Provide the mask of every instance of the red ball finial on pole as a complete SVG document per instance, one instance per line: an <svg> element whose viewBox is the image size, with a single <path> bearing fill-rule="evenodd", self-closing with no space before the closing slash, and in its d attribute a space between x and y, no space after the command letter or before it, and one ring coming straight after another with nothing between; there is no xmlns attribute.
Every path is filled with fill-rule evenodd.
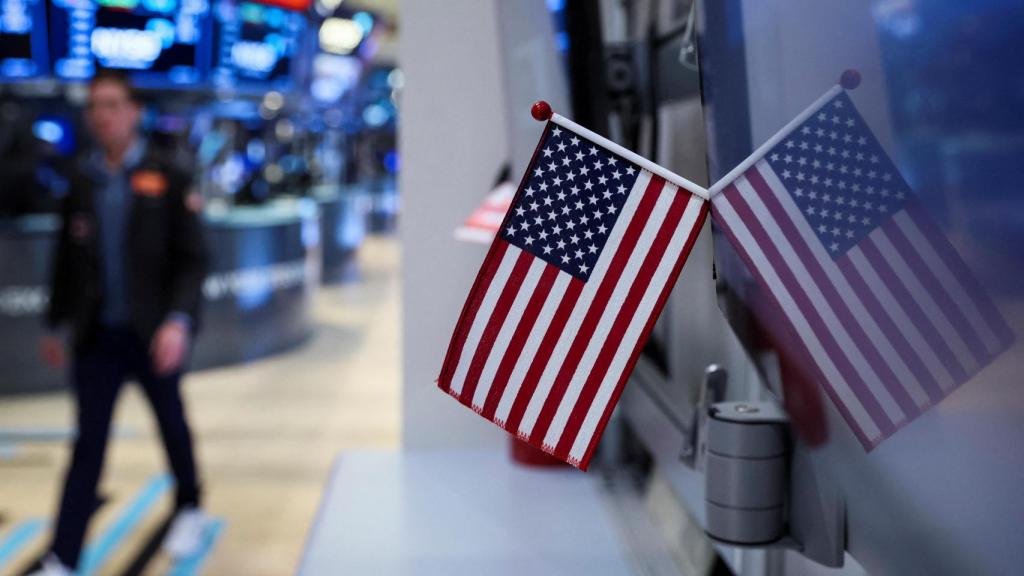
<svg viewBox="0 0 1024 576"><path fill-rule="evenodd" d="M538 121L548 121L552 116L553 112L549 104L545 101L541 100L533 104L531 108L531 116Z"/></svg>
<svg viewBox="0 0 1024 576"><path fill-rule="evenodd" d="M839 84L846 90L852 90L858 87L861 82L861 74L855 69L847 69L842 73Z"/></svg>

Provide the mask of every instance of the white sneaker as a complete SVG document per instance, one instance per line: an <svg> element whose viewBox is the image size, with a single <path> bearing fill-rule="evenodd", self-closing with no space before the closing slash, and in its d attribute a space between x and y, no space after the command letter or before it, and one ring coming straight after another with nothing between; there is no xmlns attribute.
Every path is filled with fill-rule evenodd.
<svg viewBox="0 0 1024 576"><path fill-rule="evenodd" d="M209 517L200 509L193 507L182 508L176 515L169 531L163 543L163 551L173 558L177 559L189 557L197 553L203 544L206 530L210 523Z"/></svg>
<svg viewBox="0 0 1024 576"><path fill-rule="evenodd" d="M55 554L49 553L42 561L40 569L30 574L30 576L73 576L74 572L60 561Z"/></svg>

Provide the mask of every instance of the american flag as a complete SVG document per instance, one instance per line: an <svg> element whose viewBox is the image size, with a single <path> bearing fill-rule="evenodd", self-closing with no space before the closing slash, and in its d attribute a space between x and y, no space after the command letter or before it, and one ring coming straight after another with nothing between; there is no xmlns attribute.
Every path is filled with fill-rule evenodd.
<svg viewBox="0 0 1024 576"><path fill-rule="evenodd" d="M585 470L614 406L706 216L708 203L584 134L549 122L500 232L489 251L453 335L438 385L458 400L529 444Z"/></svg>
<svg viewBox="0 0 1024 576"><path fill-rule="evenodd" d="M515 184L506 181L498 185L486 198L483 204L477 208L463 224L455 230L454 236L461 241L484 244L490 244L496 236L512 203L516 191Z"/></svg>
<svg viewBox="0 0 1024 576"><path fill-rule="evenodd" d="M868 451L974 376L1014 341L1012 332L976 279L908 186L844 91L836 89L805 112L806 119L743 165L712 190L712 216L762 286L774 298L790 325L793 341L812 362L810 368Z"/></svg>

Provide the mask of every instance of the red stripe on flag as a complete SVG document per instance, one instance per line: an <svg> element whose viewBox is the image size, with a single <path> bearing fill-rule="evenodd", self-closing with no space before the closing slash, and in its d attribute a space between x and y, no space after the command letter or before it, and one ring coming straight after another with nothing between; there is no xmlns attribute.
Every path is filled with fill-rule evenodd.
<svg viewBox="0 0 1024 576"><path fill-rule="evenodd" d="M695 221L694 227L663 288L656 304L641 333L641 338L635 343L633 351L617 383L614 391L591 438L587 449L579 465L580 469L587 470L590 461L613 411L623 392L627 381L634 369L648 336L654 327L690 254L704 224L710 204L691 195L690 202L701 202L700 213Z"/></svg>
<svg viewBox="0 0 1024 576"><path fill-rule="evenodd" d="M558 268L549 264L545 268L516 328L496 371L494 380L484 404L482 415L487 418L493 420L503 394L516 364L553 286L559 272Z"/></svg>
<svg viewBox="0 0 1024 576"><path fill-rule="evenodd" d="M652 176L637 209L620 242L604 275L581 325L560 367L530 436L532 443L542 445L549 426L563 399L567 388L588 345L627 264L646 225L665 183L664 179L658 176Z"/></svg>
<svg viewBox="0 0 1024 576"><path fill-rule="evenodd" d="M674 233L680 222L691 195L684 190L680 190L676 194L665 218L638 272L636 279L630 288L623 304L619 309L609 333L591 370L569 417L555 450L555 456L564 460L569 459L569 453L618 348L622 345L625 333L633 318L660 262L665 256L665 251Z"/></svg>
<svg viewBox="0 0 1024 576"><path fill-rule="evenodd" d="M485 327L470 364L460 396L462 404L475 408L472 404L475 391L485 364L500 330L506 319L514 300L519 292L523 281L535 257L523 250L519 255L508 279L505 284Z"/></svg>
<svg viewBox="0 0 1024 576"><path fill-rule="evenodd" d="M883 385L893 397L903 413L910 419L920 411L917 406L880 352L875 343L866 333L816 256L811 251L808 242L819 242L819 238L805 238L799 231L756 167L744 173L746 178L766 207L787 240L824 296L827 304L836 314L840 322L847 330L855 346L860 350Z"/></svg>
<svg viewBox="0 0 1024 576"><path fill-rule="evenodd" d="M853 289L861 298L868 311L877 321L881 329L888 337L897 352L905 361L917 380L921 383L933 405L945 396L940 385L899 329L891 315L885 308L846 255L836 261L839 268Z"/></svg>
<svg viewBox="0 0 1024 576"><path fill-rule="evenodd" d="M798 352L796 356L813 359L813 355L802 344L803 340L800 336L798 330L782 305L777 294L769 288L770 285L744 246L733 231L726 216L717 215L713 218L728 238L731 245L746 265L747 269L752 273L767 296L779 312L780 316L786 318L785 328L790 334L790 341L799 345L803 353ZM857 422L850 410L832 386L828 385L829 381L822 368L815 360L802 367L809 369L812 375L823 388L831 399L833 404L850 424L853 431L866 449L871 449L874 445L872 439L867 436ZM730 189L735 190L734 186L729 186L721 193L725 195ZM784 346L785 342L776 342L775 346ZM801 303L797 302L798 308Z"/></svg>
<svg viewBox="0 0 1024 576"><path fill-rule="evenodd" d="M447 393L451 395L451 379L457 369L468 333L472 326L482 301L505 252L509 244L497 236L491 245L475 280L469 296L464 305L448 348L438 381L438 386ZM537 160L546 137L555 125L550 119L545 125L543 132L531 157L529 166L533 166ZM521 178L515 195L510 206L519 200L530 177L530 171L526 170ZM506 225L513 211L509 210L505 215L499 230Z"/></svg>
<svg viewBox="0 0 1024 576"><path fill-rule="evenodd" d="M880 430L884 438L896 430L894 424L887 416L876 398L855 368L843 349L836 340L804 289L793 273L772 241L770 235L755 215L734 185L730 185L726 190L729 200L739 216L745 223L758 245L765 254L784 285L802 311L825 350L836 366L853 393Z"/></svg>
<svg viewBox="0 0 1024 576"><path fill-rule="evenodd" d="M967 380L965 368L960 365L953 353L930 320L896 274L894 270L869 236L859 246L872 269L876 272L881 280L888 288L900 306L907 314L925 339L927 343L935 352L952 377L957 386Z"/></svg>
<svg viewBox="0 0 1024 576"><path fill-rule="evenodd" d="M961 308L953 300L942 286L935 274L929 266L899 228L895 221L890 220L882 225L882 230L910 268L910 273L919 278L934 301L942 308L942 312L956 330L957 334L964 340L978 364L984 364L989 357L981 337L968 320Z"/></svg>
<svg viewBox="0 0 1024 576"><path fill-rule="evenodd" d="M457 369L466 340L484 298L509 244L499 238L493 242L471 290L470 295L464 306L448 349L438 382L439 387L451 394L451 379Z"/></svg>
<svg viewBox="0 0 1024 576"><path fill-rule="evenodd" d="M557 342L585 285L583 281L575 277L570 280L565 293L538 348L538 352L525 376L509 414L505 429L517 435L519 426L531 399L536 389L540 375L550 358Z"/></svg>
<svg viewBox="0 0 1024 576"><path fill-rule="evenodd" d="M914 223L967 292L978 308L984 319L1002 343L1007 346L1014 341L1015 337L1011 329L975 276L944 234L916 201L911 201L903 208Z"/></svg>
<svg viewBox="0 0 1024 576"><path fill-rule="evenodd" d="M958 305L954 302L932 270L923 259L894 221L891 219L882 225L882 229L899 254L910 268L907 272L917 277L935 302L952 324L967 346L971 353L981 366L985 364L990 356L981 339Z"/></svg>

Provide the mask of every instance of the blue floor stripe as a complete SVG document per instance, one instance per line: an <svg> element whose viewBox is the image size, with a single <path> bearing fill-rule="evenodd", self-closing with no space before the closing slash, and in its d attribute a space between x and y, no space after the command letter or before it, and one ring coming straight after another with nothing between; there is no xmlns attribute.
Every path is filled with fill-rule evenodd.
<svg viewBox="0 0 1024 576"><path fill-rule="evenodd" d="M172 481L169 475L161 475L155 477L137 494L135 498L105 532L96 540L88 545L83 555L78 571L78 576L90 576L96 572L119 546L123 540L143 519L148 511L172 485Z"/></svg>
<svg viewBox="0 0 1024 576"><path fill-rule="evenodd" d="M17 556L24 547L30 544L34 538L42 532L47 524L45 520L39 519L29 519L21 522L13 527L9 534L0 544L0 571Z"/></svg>
<svg viewBox="0 0 1024 576"><path fill-rule="evenodd" d="M210 553L214 548L225 525L225 521L221 519L215 519L207 529L201 549L194 555L183 559L174 564L170 570L167 576L195 576L199 574L201 569L208 557Z"/></svg>

